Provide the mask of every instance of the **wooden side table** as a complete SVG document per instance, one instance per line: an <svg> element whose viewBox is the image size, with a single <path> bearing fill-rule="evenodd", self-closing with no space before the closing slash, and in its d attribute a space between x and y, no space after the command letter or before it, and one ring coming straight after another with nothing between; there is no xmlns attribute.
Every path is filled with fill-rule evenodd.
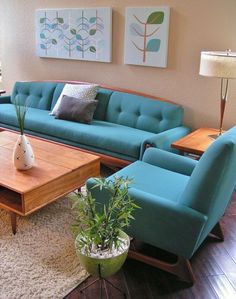
<svg viewBox="0 0 236 299"><path fill-rule="evenodd" d="M187 153L199 156L201 156L215 139L210 136L215 135L219 134L219 130L210 128L200 128L175 142L171 145L172 147L177 149L184 153Z"/></svg>

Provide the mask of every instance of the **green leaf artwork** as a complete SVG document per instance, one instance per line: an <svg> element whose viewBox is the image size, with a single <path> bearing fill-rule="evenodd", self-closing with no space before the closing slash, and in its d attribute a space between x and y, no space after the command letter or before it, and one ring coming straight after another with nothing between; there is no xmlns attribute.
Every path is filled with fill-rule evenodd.
<svg viewBox="0 0 236 299"><path fill-rule="evenodd" d="M137 51L141 52L142 56L142 63L146 64L151 62L146 60L150 57L149 61L150 60L154 60L147 54L150 52L157 52L160 50L161 42L163 34L160 29L162 28L165 17L168 21L168 8L167 11L167 18L165 14L166 12L164 8L159 10L158 8L148 9L144 9L140 8L138 11L136 8L130 14L131 19L129 25L129 32L132 37L131 42ZM159 34L160 34L160 38L157 38Z"/></svg>
<svg viewBox="0 0 236 299"><path fill-rule="evenodd" d="M81 59L110 62L111 48L111 29L112 9L109 7L104 7L100 8L67 9L39 9L36 13L37 47L37 52L40 57L49 57ZM99 52L100 56L95 54Z"/></svg>
<svg viewBox="0 0 236 299"><path fill-rule="evenodd" d="M96 34L97 30L95 29L91 29L89 32L89 33L91 36Z"/></svg>
<svg viewBox="0 0 236 299"><path fill-rule="evenodd" d="M96 48L93 46L92 46L89 48L90 52L95 53L96 52Z"/></svg>
<svg viewBox="0 0 236 299"><path fill-rule="evenodd" d="M160 11L156 11L152 13L148 16L147 23L148 24L162 24L164 19L164 12Z"/></svg>
<svg viewBox="0 0 236 299"><path fill-rule="evenodd" d="M64 22L64 19L59 17L58 19L57 17L57 21L61 24L65 23Z"/></svg>
<svg viewBox="0 0 236 299"><path fill-rule="evenodd" d="M71 30L70 28L70 32L72 35L76 35L76 31L73 27Z"/></svg>
<svg viewBox="0 0 236 299"><path fill-rule="evenodd" d="M161 40L159 39L152 39L148 41L146 50L149 52L158 52L160 48Z"/></svg>

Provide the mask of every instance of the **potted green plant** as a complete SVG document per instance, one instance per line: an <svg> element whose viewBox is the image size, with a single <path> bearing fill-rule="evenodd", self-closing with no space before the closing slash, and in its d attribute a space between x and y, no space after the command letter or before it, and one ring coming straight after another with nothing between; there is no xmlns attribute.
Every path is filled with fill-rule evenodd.
<svg viewBox="0 0 236 299"><path fill-rule="evenodd" d="M21 105L19 101L17 99L14 103L16 114L16 116L20 132L20 134L15 145L13 153L13 162L16 169L21 170L25 170L29 169L33 166L34 162L34 156L32 148L27 138L24 134L24 131L25 119L28 108L27 104L25 103Z"/></svg>
<svg viewBox="0 0 236 299"><path fill-rule="evenodd" d="M101 190L105 190L108 195L109 199L104 205L98 204L89 191L78 193L72 196L73 208L76 212L76 219L72 229L76 235L75 244L76 250L82 264L90 274L104 278L114 274L120 269L126 259L130 243L129 236L122 230L130 225L130 219L134 219L131 213L138 207L130 196L128 192L129 185L131 181L127 178L119 177L114 177L113 181L102 178L97 178L95 187Z"/></svg>

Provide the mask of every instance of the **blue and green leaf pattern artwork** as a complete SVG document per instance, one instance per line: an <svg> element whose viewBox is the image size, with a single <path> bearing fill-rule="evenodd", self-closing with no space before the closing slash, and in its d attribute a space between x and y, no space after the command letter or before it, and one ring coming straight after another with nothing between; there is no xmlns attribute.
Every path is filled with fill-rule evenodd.
<svg viewBox="0 0 236 299"><path fill-rule="evenodd" d="M40 57L61 58L87 60L107 62L111 62L112 12L111 8L106 8L69 9L42 10L42 9L36 11L36 43L37 53Z"/></svg>
<svg viewBox="0 0 236 299"><path fill-rule="evenodd" d="M167 61L168 39L169 19L170 11L170 7L151 7L147 8L136 7L132 8L127 8L126 13L126 20L125 43L125 63L130 64L136 64L140 65L149 66L166 67Z"/></svg>

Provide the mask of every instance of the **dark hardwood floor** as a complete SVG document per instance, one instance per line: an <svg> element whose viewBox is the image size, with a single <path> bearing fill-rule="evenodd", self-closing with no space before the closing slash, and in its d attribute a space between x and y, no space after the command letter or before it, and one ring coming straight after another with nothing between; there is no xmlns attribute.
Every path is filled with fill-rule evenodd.
<svg viewBox="0 0 236 299"><path fill-rule="evenodd" d="M155 268L133 260L128 259L122 269L115 275L109 279L114 284L126 292L127 298L144 299L154 299L158 298L171 299L235 299L236 297L236 193L235 193L225 215L221 221L222 226L225 238L225 242L218 242L212 238L208 237L193 257L191 261L196 279L195 285L191 286L177 280L176 277ZM87 289L84 293L80 293L80 289L93 280L94 278L90 277L63 299L75 299L79 298L84 299L92 299L99 298L99 285L97 284ZM119 292L107 286L109 295L109 299L117 299L124 298ZM103 293L103 298L106 298Z"/></svg>

